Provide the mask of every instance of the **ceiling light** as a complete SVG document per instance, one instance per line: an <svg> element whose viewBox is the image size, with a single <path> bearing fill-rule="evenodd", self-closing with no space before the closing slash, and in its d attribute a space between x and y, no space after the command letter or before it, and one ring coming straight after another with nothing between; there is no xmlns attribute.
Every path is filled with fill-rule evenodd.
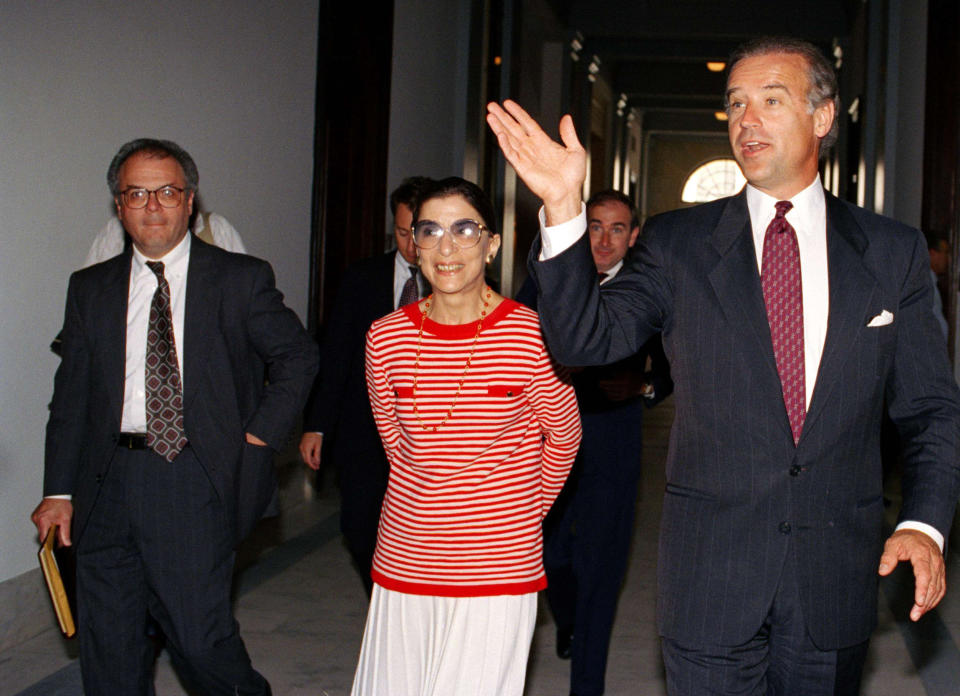
<svg viewBox="0 0 960 696"><path fill-rule="evenodd" d="M726 68L726 63L722 61L708 61L706 64L707 69L712 72L721 72Z"/></svg>
<svg viewBox="0 0 960 696"><path fill-rule="evenodd" d="M728 118L727 114L723 111L715 111L714 114L715 119L719 121L726 121L729 119Z"/></svg>

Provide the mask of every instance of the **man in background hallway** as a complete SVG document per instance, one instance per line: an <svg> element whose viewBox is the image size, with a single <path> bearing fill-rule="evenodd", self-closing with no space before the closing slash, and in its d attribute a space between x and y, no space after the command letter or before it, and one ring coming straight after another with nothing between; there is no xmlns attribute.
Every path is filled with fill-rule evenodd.
<svg viewBox="0 0 960 696"><path fill-rule="evenodd" d="M173 142L140 138L121 147L108 169L107 179L119 217L134 243L125 253L71 275L62 338L62 361L57 371L46 440L44 498L31 516L42 539L54 524L61 544L76 544L80 663L86 695L153 694L153 650L145 630L148 613L160 624L177 673L193 690L226 696L270 694L269 684L252 666L232 613L230 595L235 547L250 531L276 493L273 457L291 432L317 369L317 348L294 313L284 305L269 263L218 249L188 234L188 223L199 179L193 158Z"/></svg>
<svg viewBox="0 0 960 696"><path fill-rule="evenodd" d="M571 659L570 690L574 696L598 696L603 693L610 638L632 538L641 464L643 411L667 397L674 389L659 335L649 339L640 351L611 365L571 370L583 424L583 438L574 468L544 524L544 563L548 578L546 596L555 620L558 657ZM635 271L626 258L639 234L639 221L630 199L617 190L596 192L586 203L587 225L591 251L601 286L622 279ZM516 299L536 309L536 286L530 276ZM649 356L652 370L645 371Z"/></svg>
<svg viewBox="0 0 960 696"><path fill-rule="evenodd" d="M910 561L916 581L910 618L915 621L938 604L945 591L944 542L952 523L960 481L960 393L952 378L945 345L931 310L929 260L920 232L837 199L823 190L818 173L819 156L836 137L837 84L832 65L814 45L790 38L772 36L743 45L731 56L726 95L730 144L749 184L736 196L650 218L640 239L640 271L616 283L597 286L580 199L587 159L569 116L559 124L563 145L553 142L517 104L489 105L488 122L516 172L543 201L541 238L531 251L530 267L538 282L541 324L555 358L568 365L612 362L636 351L652 335L661 330L675 385L675 416L668 455L658 565L658 617L669 693L821 696L858 693L868 640L877 622L878 573L886 576L902 561ZM897 529L884 543L880 427L885 405L904 442L903 504Z"/></svg>
<svg viewBox="0 0 960 696"><path fill-rule="evenodd" d="M300 451L305 463L316 471L320 468L322 449L326 443L338 475L341 498L341 530L368 595L372 588L370 570L376 542L380 510L387 483L389 468L368 400L364 369L365 335L373 321L401 306L419 300L429 288L419 271L412 231L413 209L417 196L429 179L411 176L389 195L397 249L360 261L347 269L323 332L321 368L305 411Z"/></svg>

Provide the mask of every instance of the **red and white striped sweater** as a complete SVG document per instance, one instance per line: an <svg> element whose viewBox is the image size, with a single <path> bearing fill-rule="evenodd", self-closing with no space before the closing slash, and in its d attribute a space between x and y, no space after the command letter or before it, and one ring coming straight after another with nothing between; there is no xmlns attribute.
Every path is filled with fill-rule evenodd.
<svg viewBox="0 0 960 696"><path fill-rule="evenodd" d="M485 318L468 373L452 413L438 431L424 430L413 409L413 377L421 315L416 302L374 322L367 335L366 376L373 413L390 463L389 482L381 514L372 577L381 587L405 593L444 596L481 596L530 593L547 586L542 563L541 522L560 491L575 458L581 435L580 420L574 391L568 379L560 380L544 345L536 312L506 299ZM439 425L452 403L476 334L477 322L463 325L444 325L425 319L415 401L424 425Z"/></svg>

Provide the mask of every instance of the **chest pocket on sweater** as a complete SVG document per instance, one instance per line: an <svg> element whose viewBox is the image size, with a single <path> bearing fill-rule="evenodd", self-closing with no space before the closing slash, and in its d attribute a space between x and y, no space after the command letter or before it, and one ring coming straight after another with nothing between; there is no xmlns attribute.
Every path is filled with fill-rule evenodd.
<svg viewBox="0 0 960 696"><path fill-rule="evenodd" d="M511 385L492 385L488 386L487 395L496 398L515 398L520 396L523 392L524 385L520 384L515 384Z"/></svg>

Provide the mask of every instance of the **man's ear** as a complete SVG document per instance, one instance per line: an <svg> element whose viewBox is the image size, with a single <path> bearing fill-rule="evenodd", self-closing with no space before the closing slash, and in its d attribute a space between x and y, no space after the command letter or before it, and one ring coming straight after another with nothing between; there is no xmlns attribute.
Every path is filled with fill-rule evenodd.
<svg viewBox="0 0 960 696"><path fill-rule="evenodd" d="M195 191L190 191L190 194L187 200L188 218L193 212L193 204L195 195Z"/></svg>
<svg viewBox="0 0 960 696"><path fill-rule="evenodd" d="M835 102L832 100L828 100L823 104L814 110L815 133L818 138L823 138L829 133L836 115L835 110Z"/></svg>
<svg viewBox="0 0 960 696"><path fill-rule="evenodd" d="M640 229L638 225L631 230L628 242L628 248L633 247L638 237Z"/></svg>

